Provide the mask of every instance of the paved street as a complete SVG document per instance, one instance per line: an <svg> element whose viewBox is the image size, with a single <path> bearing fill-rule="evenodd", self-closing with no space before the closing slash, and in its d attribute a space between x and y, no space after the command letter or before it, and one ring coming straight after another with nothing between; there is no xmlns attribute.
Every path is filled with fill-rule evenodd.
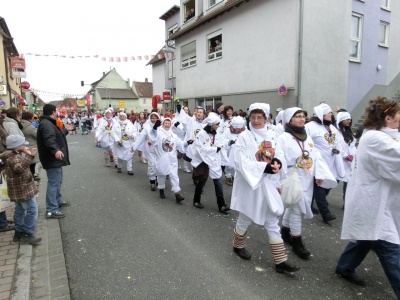
<svg viewBox="0 0 400 300"><path fill-rule="evenodd" d="M203 197L206 209L200 210L191 206L194 188L190 175L180 170L181 186L185 200L182 205L177 205L171 191L166 189L167 199L160 200L157 192L151 192L146 174L146 164L134 162L134 176L128 176L124 167L122 174L117 174L116 169L104 167L102 151L94 146L93 136L72 135L68 137L72 165L64 169L64 181L63 192L65 199L74 203L71 207L63 208L67 218L60 220L61 231L71 295L71 299L81 300L98 299L337 299L391 299L395 298L376 256L372 253L368 256L358 273L368 281L367 287L356 286L338 278L334 273L335 264L346 243L339 239L342 216L341 190L337 189L329 195L332 211L338 215L338 220L334 221L331 226L324 224L319 216L305 222L303 235L306 245L313 253L313 258L308 261L301 260L288 248L290 262L300 265L302 269L293 277L275 273L265 231L262 227L254 225L249 229L247 247L253 256L251 261L243 261L232 252L232 232L237 215L235 211L227 218L218 213L212 182L208 181ZM229 203L231 188L224 184L225 196Z"/></svg>

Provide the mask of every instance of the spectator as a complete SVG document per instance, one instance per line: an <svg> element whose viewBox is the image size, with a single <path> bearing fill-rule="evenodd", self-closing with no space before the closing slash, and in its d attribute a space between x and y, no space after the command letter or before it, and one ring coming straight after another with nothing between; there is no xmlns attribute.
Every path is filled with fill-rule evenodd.
<svg viewBox="0 0 400 300"><path fill-rule="evenodd" d="M23 127L22 131L25 137L31 148L32 151L32 147L33 148L37 149L37 128L35 128L32 124L33 115L31 112L25 111L22 114L22 118L21 123ZM38 155L36 155L31 162L30 167L30 169L35 181L39 181L40 177L36 174L36 165L39 161Z"/></svg>
<svg viewBox="0 0 400 300"><path fill-rule="evenodd" d="M61 193L61 188L63 177L63 172L62 167L65 166L70 165L68 147L66 137L70 125L67 125L67 128L59 128L62 126L57 126L56 123L57 115L56 106L47 103L43 108L43 115L40 119L37 138L39 157L43 167L46 171L48 180L46 195L46 218L53 218L58 219L66 216L59 210L60 207L69 206L69 202L63 200Z"/></svg>

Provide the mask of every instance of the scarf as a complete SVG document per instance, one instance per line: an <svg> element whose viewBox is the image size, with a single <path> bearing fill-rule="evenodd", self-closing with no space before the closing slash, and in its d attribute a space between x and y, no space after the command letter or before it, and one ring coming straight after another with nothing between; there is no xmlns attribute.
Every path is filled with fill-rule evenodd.
<svg viewBox="0 0 400 300"><path fill-rule="evenodd" d="M297 139L300 141L305 141L307 138L307 134L304 126L302 127L297 127L288 123L287 122L285 131L292 135Z"/></svg>
<svg viewBox="0 0 400 300"><path fill-rule="evenodd" d="M268 130L267 126L265 126L262 128L258 129L254 128L250 122L249 121L249 125L250 131L251 131L258 136L263 140L268 140Z"/></svg>
<svg viewBox="0 0 400 300"><path fill-rule="evenodd" d="M21 122L17 120L14 118L10 118L17 122L19 128L22 132L23 127L21 123L19 123Z"/></svg>
<svg viewBox="0 0 400 300"><path fill-rule="evenodd" d="M329 127L332 123L332 121L324 120L323 119L323 123L324 125Z"/></svg>

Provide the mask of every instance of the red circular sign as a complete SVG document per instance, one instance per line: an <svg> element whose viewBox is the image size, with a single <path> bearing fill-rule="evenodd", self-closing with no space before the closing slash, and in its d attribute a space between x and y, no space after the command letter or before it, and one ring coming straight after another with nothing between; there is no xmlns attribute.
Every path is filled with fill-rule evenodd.
<svg viewBox="0 0 400 300"><path fill-rule="evenodd" d="M282 96L286 95L287 93L287 88L283 83L278 89L278 94Z"/></svg>
<svg viewBox="0 0 400 300"><path fill-rule="evenodd" d="M29 89L30 87L30 86L29 82L25 81L24 81L22 82L21 83L21 87L24 89Z"/></svg>

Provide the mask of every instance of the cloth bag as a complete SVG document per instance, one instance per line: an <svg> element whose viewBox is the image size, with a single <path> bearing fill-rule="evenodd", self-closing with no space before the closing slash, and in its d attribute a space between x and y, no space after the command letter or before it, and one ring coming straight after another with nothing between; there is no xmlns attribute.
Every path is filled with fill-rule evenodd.
<svg viewBox="0 0 400 300"><path fill-rule="evenodd" d="M193 168L192 177L193 180L196 181L204 181L208 179L209 175L209 167L206 163L202 162L195 168Z"/></svg>
<svg viewBox="0 0 400 300"><path fill-rule="evenodd" d="M294 168L293 173L287 178L283 180L282 181L282 186L281 190L282 190L281 196L285 207L289 207L297 203L301 200L302 196L302 187L298 176L298 172L297 168Z"/></svg>
<svg viewBox="0 0 400 300"><path fill-rule="evenodd" d="M1 174L0 177L0 210L1 212L4 211L10 207L14 206L13 205L10 201L10 199L8 195L8 191L6 177L5 175Z"/></svg>

